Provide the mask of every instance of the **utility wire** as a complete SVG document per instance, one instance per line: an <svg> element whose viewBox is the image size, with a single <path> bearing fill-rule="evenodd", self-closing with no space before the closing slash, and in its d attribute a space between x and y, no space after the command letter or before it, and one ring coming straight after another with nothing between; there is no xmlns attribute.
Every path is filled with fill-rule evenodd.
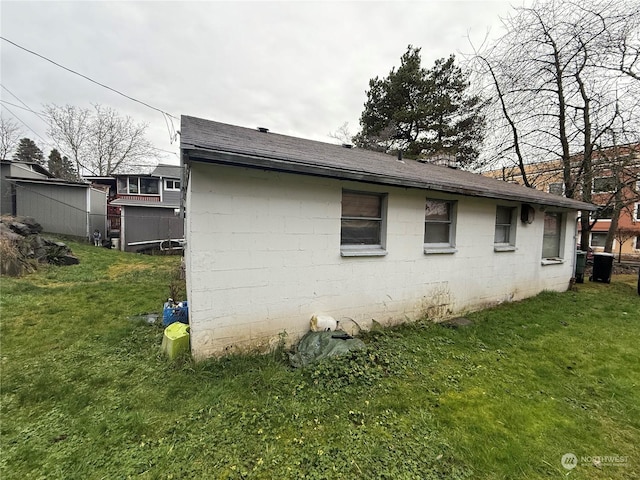
<svg viewBox="0 0 640 480"><path fill-rule="evenodd" d="M83 74L62 65L44 56L22 46L0 35L0 39L1 39L23 50L36 56L61 68L69 72L79 76L91 82L116 93L128 99L143 105L151 109L159 112L169 117L177 120L178 118L164 111L145 102L130 96L116 89L95 80Z"/></svg>
<svg viewBox="0 0 640 480"><path fill-rule="evenodd" d="M29 108L10 102L9 101L0 99L0 103L6 104L14 107L19 108L23 110L28 111L31 113L37 114L38 113L34 111Z"/></svg>
<svg viewBox="0 0 640 480"><path fill-rule="evenodd" d="M44 122L48 124L48 123L40 114L40 113L32 109L16 95L7 88L4 84L0 84L0 86L23 105L24 105L25 109L36 115Z"/></svg>
<svg viewBox="0 0 640 480"><path fill-rule="evenodd" d="M42 193L32 188L19 184L21 179L13 179L9 181L16 187L20 189L34 194L44 198L51 202L59 204L65 207L72 211L75 210L83 214L87 214L87 211L81 208L51 196ZM146 215L135 214L129 215L131 218L142 219L154 219L158 221L159 217L154 215ZM119 216L119 214L113 214L93 213L89 212L90 215L96 217L102 217L106 218ZM155 208L176 209L180 207L176 206L164 206L162 207L148 207L151 208ZM70 181L69 183L81 184L80 182L76 182ZM86 187L94 188L90 184L86 184ZM145 205L140 205L137 207L145 207ZM33 179L24 179L28 181ZM135 207L137 205L129 205Z"/></svg>
<svg viewBox="0 0 640 480"><path fill-rule="evenodd" d="M20 49L32 54L69 72L79 76L93 83L120 95L132 101L136 102L145 106L162 114L166 121L164 122L171 123L171 128L169 128L169 132L171 143L172 143L177 139L177 135L172 119L178 120L178 118L171 114L136 98L130 96L114 88L93 79L87 76L50 59L42 55L16 43L0 35L0 39L1 39L11 44ZM169 118L169 122L167 122L167 117Z"/></svg>
<svg viewBox="0 0 640 480"><path fill-rule="evenodd" d="M56 142L47 141L41 136L36 132L27 124L5 105L2 106L8 111L18 120L37 136L50 148L56 148L64 155L70 158L72 157ZM4 85L0 85L8 92L24 105L24 107L8 102L4 100L0 100L0 103L14 106L14 107L23 109L35 114L44 122L48 124L48 122L40 116L37 112L32 109L24 102L18 97L7 89Z"/></svg>
<svg viewBox="0 0 640 480"><path fill-rule="evenodd" d="M5 105L4 108L10 113L27 128L32 132L39 138L47 145L51 145L49 141L46 140L41 136L26 123L19 117L10 109ZM4 101L3 101L3 103L8 103Z"/></svg>

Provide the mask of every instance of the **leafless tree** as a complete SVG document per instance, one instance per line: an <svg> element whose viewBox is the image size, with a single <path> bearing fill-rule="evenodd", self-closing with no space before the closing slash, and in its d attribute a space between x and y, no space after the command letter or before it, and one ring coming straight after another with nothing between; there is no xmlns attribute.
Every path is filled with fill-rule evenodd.
<svg viewBox="0 0 640 480"><path fill-rule="evenodd" d="M565 196L589 202L593 200L592 184L599 165L594 167L594 152L604 149L613 136L628 143L638 143L640 129L637 109L640 104L640 83L637 79L640 11L638 4L624 0L541 0L527 7L516 8L513 15L503 20L507 33L497 41L478 48L473 57L476 72L484 75L486 88L491 91L495 106L493 116L494 133L491 139L493 158L507 159L519 170L526 185L535 186L535 179L531 179L525 165L546 160L559 160L563 178ZM589 231L593 224L588 215L582 214L582 246L588 243Z"/></svg>
<svg viewBox="0 0 640 480"><path fill-rule="evenodd" d="M618 263L621 263L622 253L622 247L624 243L628 240L633 238L637 236L637 231L632 229L624 228L618 228L615 232L614 236L617 241L619 246L618 251Z"/></svg>
<svg viewBox="0 0 640 480"><path fill-rule="evenodd" d="M10 155L17 146L22 135L22 131L16 122L11 119L8 119L1 115L0 116L0 159L6 159L10 158Z"/></svg>
<svg viewBox="0 0 640 480"><path fill-rule="evenodd" d="M348 122L345 122L333 132L330 132L328 135L329 137L339 141L342 144L353 145L353 139L354 135L350 131Z"/></svg>
<svg viewBox="0 0 640 480"><path fill-rule="evenodd" d="M88 139L90 131L90 110L68 105L63 106L51 105L44 105L44 112L49 124L48 133L57 145L59 145L72 156L71 160L75 163L75 170L77 175L80 176L84 165L84 157L85 153L88 149Z"/></svg>
<svg viewBox="0 0 640 480"><path fill-rule="evenodd" d="M113 109L95 104L91 133L89 137L89 143L93 152L91 168L87 167L97 175L109 175L113 173L123 173L130 170L132 166L148 163L148 159L154 155L153 145L144 137L148 125L140 123L135 123L131 117L122 117Z"/></svg>
<svg viewBox="0 0 640 480"><path fill-rule="evenodd" d="M58 144L72 155L79 175L82 173L92 175L104 176L131 171L134 167L150 163L155 156L153 146L145 137L147 124L137 123L129 116L123 117L112 108L94 104L93 110L70 106L45 105L45 112L50 123L49 134Z"/></svg>

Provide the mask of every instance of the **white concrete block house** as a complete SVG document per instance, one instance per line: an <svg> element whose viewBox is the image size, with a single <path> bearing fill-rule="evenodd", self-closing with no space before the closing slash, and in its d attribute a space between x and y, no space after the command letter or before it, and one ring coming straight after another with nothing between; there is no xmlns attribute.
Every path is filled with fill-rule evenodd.
<svg viewBox="0 0 640 480"><path fill-rule="evenodd" d="M184 116L181 120L181 152L186 171L186 272L193 356L203 358L231 351L266 346L285 330L293 342L308 330L312 314L329 314L339 321L349 317L365 328L374 320L386 325L428 317L438 319L534 295L544 290L566 291L574 271L578 209L593 210L591 205L463 171L409 160L399 161L394 156L318 142Z"/></svg>

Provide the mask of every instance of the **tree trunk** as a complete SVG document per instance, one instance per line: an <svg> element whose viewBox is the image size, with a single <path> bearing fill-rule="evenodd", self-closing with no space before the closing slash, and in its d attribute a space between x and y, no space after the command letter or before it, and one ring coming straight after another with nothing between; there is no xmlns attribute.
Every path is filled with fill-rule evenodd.
<svg viewBox="0 0 640 480"><path fill-rule="evenodd" d="M592 226L589 217L589 211L582 211L580 219L581 227L580 246L580 250L587 251L589 247L589 241L590 231Z"/></svg>

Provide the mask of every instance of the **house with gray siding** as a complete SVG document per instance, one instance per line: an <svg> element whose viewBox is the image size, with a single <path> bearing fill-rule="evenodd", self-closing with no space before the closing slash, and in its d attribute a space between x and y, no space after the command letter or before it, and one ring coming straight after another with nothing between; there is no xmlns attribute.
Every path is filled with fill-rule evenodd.
<svg viewBox="0 0 640 480"><path fill-rule="evenodd" d="M41 224L45 232L72 236L88 239L93 231L97 229L104 233L106 229L106 211L107 199L105 191L91 187L89 183L68 181L55 178L43 167L37 164L2 161L2 213L32 217Z"/></svg>
<svg viewBox="0 0 640 480"><path fill-rule="evenodd" d="M531 296L545 290L566 291L574 274L578 211L594 211L593 205L451 168L406 160L376 152L313 141L186 116L181 120L181 153L186 182L185 255L191 346L194 357L200 358L249 349L269 347L285 331L292 342L308 331L312 315L330 315L344 326L370 327L374 320L386 326L426 317L435 320Z"/></svg>
<svg viewBox="0 0 640 480"><path fill-rule="evenodd" d="M184 236L183 221L180 214L181 184L181 166L160 164L145 170L140 170L134 173L120 174L109 177L86 177L91 183L109 186L109 221L108 236L121 250L135 252L146 250L150 248L166 248L175 241L182 241Z"/></svg>
<svg viewBox="0 0 640 480"><path fill-rule="evenodd" d="M37 179L46 179L53 178L53 175L44 167L34 162L25 162L2 159L0 163L0 213L16 215L16 205L15 201L16 189L16 185L6 179L10 177Z"/></svg>

